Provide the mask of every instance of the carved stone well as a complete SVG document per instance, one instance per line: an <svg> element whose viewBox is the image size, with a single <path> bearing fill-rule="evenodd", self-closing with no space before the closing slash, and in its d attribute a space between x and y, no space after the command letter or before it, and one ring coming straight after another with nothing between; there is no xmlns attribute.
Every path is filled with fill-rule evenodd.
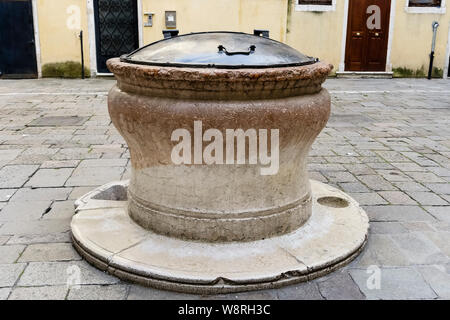
<svg viewBox="0 0 450 320"><path fill-rule="evenodd" d="M362 250L367 238L368 218L356 201L341 191L308 178L307 155L315 139L327 123L330 112L330 96L322 85L333 66L302 54L286 45L268 38L233 32L207 32L189 34L155 42L128 55L109 60L107 65L118 81L108 95L108 108L113 123L128 145L131 158L131 177L130 181L112 182L89 193L76 201L76 213L72 221L73 242L78 251L95 266L121 278L160 288L193 293L219 293L271 288L312 279L327 273L351 261Z"/></svg>

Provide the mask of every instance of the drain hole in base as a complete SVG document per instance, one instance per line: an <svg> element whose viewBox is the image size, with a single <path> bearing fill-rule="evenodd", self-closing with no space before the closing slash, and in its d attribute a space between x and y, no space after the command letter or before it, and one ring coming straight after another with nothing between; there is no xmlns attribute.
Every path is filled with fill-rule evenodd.
<svg viewBox="0 0 450 320"><path fill-rule="evenodd" d="M343 208L349 206L349 202L346 200L342 198L331 196L327 196L329 197L322 197L318 199L318 203L324 206L332 207L337 208Z"/></svg>
<svg viewBox="0 0 450 320"><path fill-rule="evenodd" d="M101 192L93 197L92 198L92 199L99 200L103 200L122 201L126 201L127 199L127 188L121 185L115 185Z"/></svg>

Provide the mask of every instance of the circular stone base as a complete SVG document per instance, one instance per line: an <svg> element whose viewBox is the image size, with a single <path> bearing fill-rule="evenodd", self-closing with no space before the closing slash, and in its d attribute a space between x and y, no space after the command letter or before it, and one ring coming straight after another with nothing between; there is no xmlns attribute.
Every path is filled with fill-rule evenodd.
<svg viewBox="0 0 450 320"><path fill-rule="evenodd" d="M369 224L367 216L355 200L339 190L315 181L311 181L313 199L312 216L301 228L289 234L257 241L247 242L212 243L187 241L159 235L144 229L135 223L127 214L126 189L129 181L123 181L105 185L85 195L76 202L76 213L72 220L71 227L74 246L87 261L99 268L122 279L161 289L200 294L214 294L274 288L309 280L326 274L348 263L358 255L366 242Z"/></svg>

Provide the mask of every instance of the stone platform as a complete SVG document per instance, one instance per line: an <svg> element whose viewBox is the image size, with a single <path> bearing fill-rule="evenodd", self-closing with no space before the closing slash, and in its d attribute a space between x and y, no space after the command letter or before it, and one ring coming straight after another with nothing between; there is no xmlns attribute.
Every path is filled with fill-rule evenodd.
<svg viewBox="0 0 450 320"><path fill-rule="evenodd" d="M157 288L189 293L212 294L275 288L299 282L307 281L326 274L348 263L358 255L366 242L369 224L367 216L355 200L339 190L316 181L311 181L313 208L312 216L304 226L289 234L257 241L245 242L230 242L214 243L186 241L156 234L141 227L130 218L127 211L126 190L129 181L120 181L107 184L88 193L75 202L76 212L71 224L73 241L76 249L89 262L99 268L122 279Z"/></svg>

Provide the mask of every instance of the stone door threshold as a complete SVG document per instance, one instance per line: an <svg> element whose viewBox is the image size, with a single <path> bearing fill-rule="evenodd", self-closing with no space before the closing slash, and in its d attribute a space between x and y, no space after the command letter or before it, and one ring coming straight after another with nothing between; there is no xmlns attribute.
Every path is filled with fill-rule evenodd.
<svg viewBox="0 0 450 320"><path fill-rule="evenodd" d="M384 79L393 78L393 72L383 72L385 71L379 72L370 72L349 71L345 71L341 72L339 70L336 74L337 78L382 78Z"/></svg>

